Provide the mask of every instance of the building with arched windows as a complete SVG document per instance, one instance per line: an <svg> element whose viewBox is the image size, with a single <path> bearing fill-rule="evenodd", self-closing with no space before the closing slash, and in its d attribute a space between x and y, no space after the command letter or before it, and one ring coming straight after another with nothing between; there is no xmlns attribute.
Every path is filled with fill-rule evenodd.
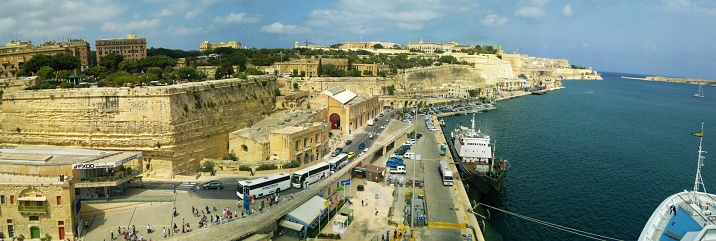
<svg viewBox="0 0 716 241"><path fill-rule="evenodd" d="M325 108L328 121L330 124L330 128L339 130L346 134L350 134L361 126L367 125L368 120L375 118L382 111L382 107L377 96L362 96L348 90L341 86L325 90L321 95L314 99L311 104L317 106L321 106Z"/></svg>
<svg viewBox="0 0 716 241"><path fill-rule="evenodd" d="M291 162L303 164L308 164L318 160L329 152L328 133L330 129L328 123L324 122L324 115L322 111L305 110L286 115L276 115L268 117L251 127L229 133L229 152L234 154L242 165L257 166L264 164L284 165Z"/></svg>

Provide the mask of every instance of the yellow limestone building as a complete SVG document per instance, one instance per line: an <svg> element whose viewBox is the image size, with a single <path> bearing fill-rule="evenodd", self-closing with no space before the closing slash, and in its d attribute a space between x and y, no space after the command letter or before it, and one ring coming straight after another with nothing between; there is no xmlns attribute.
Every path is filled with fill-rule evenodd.
<svg viewBox="0 0 716 241"><path fill-rule="evenodd" d="M355 93L348 90L341 86L326 90L312 101L312 105L322 106L326 108L326 112L331 129L336 129L348 134L350 134L361 126L368 124L368 121L378 116L382 109L379 100L377 96L360 96Z"/></svg>
<svg viewBox="0 0 716 241"><path fill-rule="evenodd" d="M48 234L55 240L72 239L83 231L83 223L78 214L81 208L81 200L92 199L103 199L121 195L126 190L128 182L142 173L138 162L142 152L130 152L82 149L53 146L2 146L0 150L0 218L0 231L7 237L23 236L28 240L38 240Z"/></svg>

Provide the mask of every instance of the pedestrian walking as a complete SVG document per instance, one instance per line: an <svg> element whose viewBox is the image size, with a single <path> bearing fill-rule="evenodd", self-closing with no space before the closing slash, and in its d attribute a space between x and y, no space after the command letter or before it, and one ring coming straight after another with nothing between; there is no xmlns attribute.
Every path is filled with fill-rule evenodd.
<svg viewBox="0 0 716 241"><path fill-rule="evenodd" d="M133 232L136 236L136 229L135 225L132 225L132 234Z"/></svg>
<svg viewBox="0 0 716 241"><path fill-rule="evenodd" d="M114 240L114 233L115 232L111 231L111 240Z"/></svg>
<svg viewBox="0 0 716 241"><path fill-rule="evenodd" d="M361 200L361 205L364 206L364 202L365 201Z"/></svg>
<svg viewBox="0 0 716 241"><path fill-rule="evenodd" d="M378 211L376 207L375 209L375 215L377 216L378 215Z"/></svg>
<svg viewBox="0 0 716 241"><path fill-rule="evenodd" d="M166 238L167 236L167 232L166 227L163 227L163 237Z"/></svg>
<svg viewBox="0 0 716 241"><path fill-rule="evenodd" d="M150 225L148 223L146 227L148 235L150 233L151 233Z"/></svg>

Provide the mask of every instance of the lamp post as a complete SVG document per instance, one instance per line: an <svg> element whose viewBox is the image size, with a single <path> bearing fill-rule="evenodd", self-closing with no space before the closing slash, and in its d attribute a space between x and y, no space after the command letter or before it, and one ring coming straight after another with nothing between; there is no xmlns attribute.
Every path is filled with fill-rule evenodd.
<svg viewBox="0 0 716 241"><path fill-rule="evenodd" d="M417 160L414 160L413 169L413 175L411 207L410 209L411 211L410 219L411 218L410 224L411 232L411 234L414 226L415 216L414 218L415 210L414 212L415 205L414 200L415 202L415 194L416 172L416 168ZM420 94L416 94L415 97L416 101L415 114L414 119L415 117L414 130L414 137L417 137L417 120L418 112L419 98ZM417 149L417 144L416 147Z"/></svg>

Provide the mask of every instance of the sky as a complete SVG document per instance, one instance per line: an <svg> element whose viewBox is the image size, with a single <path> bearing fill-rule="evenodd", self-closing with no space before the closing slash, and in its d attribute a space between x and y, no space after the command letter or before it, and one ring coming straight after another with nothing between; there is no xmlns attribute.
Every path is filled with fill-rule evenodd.
<svg viewBox="0 0 716 241"><path fill-rule="evenodd" d="M86 39L93 47L96 39L124 38L129 32L146 39L148 47L193 50L198 50L201 41L219 42L238 41L248 48L293 48L295 42L329 45L349 41L387 41L403 45L419 41L444 43L452 41L467 45L501 45L506 52L516 52L538 57L568 59L571 64L591 67L599 71L716 79L716 21L716 1L708 0L575 0L571 1L543 0L284 0L139 0L118 1L98 0L88 1L68 0L0 0L0 42L4 43L14 40L30 40L36 45L49 40Z"/></svg>

